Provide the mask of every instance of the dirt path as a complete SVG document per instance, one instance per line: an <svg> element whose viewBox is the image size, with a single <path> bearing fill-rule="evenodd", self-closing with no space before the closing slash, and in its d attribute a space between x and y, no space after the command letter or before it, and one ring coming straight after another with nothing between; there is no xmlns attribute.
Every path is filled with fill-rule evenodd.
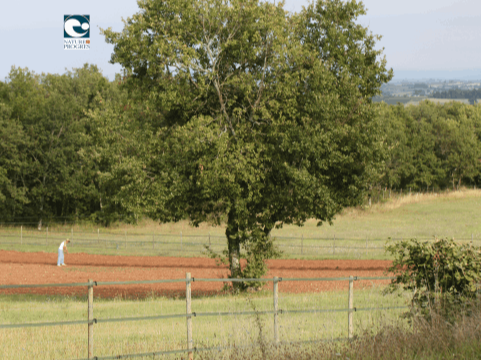
<svg viewBox="0 0 481 360"><path fill-rule="evenodd" d="M26 253L0 250L0 284L33 284L86 282L89 278L98 281L127 281L165 279L184 279L186 272L190 272L194 278L227 278L228 270L226 266L217 266L215 260L206 258L145 257L133 256L114 256L81 254L67 254L65 258L66 267L56 267L57 253ZM376 260L289 260L268 260L269 272L266 277L300 278L361 276L365 277L384 276L385 269L390 265L390 261ZM160 284L113 286L99 286L94 289L95 296L110 297L120 296L125 297L143 297L150 294L177 295L181 296L185 291L185 283L173 283L171 284ZM300 293L347 289L347 282L326 281L320 282L303 281L299 282L284 281L279 286L280 292ZM85 287L53 288L0 290L4 294L21 293L79 295L86 295ZM192 286L193 294L214 294L222 290L222 283L194 282ZM370 285L372 281L358 281L355 286L359 288ZM388 283L388 281L376 281L376 283Z"/></svg>

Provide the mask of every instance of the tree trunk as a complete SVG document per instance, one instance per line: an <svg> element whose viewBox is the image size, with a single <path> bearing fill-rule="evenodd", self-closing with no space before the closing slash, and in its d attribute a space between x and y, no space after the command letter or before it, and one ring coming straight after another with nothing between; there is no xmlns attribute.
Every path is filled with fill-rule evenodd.
<svg viewBox="0 0 481 360"><path fill-rule="evenodd" d="M40 213L40 217L41 216L38 223L38 230L40 231L42 227L43 208L44 197L42 195L41 200Z"/></svg>
<svg viewBox="0 0 481 360"><path fill-rule="evenodd" d="M228 243L229 265L230 263L231 277L236 278L240 277L241 273L240 260L240 243L239 228L236 213L234 208L229 211L227 224L226 233Z"/></svg>
<svg viewBox="0 0 481 360"><path fill-rule="evenodd" d="M41 196L40 205L40 219L38 225L38 230L41 230L42 224L43 213L44 207L44 195ZM46 175L44 174L42 184L43 186L42 190L45 190Z"/></svg>
<svg viewBox="0 0 481 360"><path fill-rule="evenodd" d="M12 213L12 220L15 221L16 209L17 200L15 198L13 202L12 201L13 206ZM17 176L15 173L14 185L15 197L17 196Z"/></svg>
<svg viewBox="0 0 481 360"><path fill-rule="evenodd" d="M272 227L265 226L263 232L264 230L264 232L266 236L266 238L269 238L272 228Z"/></svg>

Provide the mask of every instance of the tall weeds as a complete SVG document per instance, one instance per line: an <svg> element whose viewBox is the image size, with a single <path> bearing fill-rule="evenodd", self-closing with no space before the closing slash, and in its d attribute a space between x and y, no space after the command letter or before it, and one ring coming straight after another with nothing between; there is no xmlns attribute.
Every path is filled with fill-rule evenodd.
<svg viewBox="0 0 481 360"><path fill-rule="evenodd" d="M374 335L368 330L350 342L334 343L290 344L276 345L272 343L261 342L260 346L244 347L235 347L222 351L196 354L196 359L206 359L255 360L259 359L274 360L290 360L339 359L347 360L366 359L371 360L392 359L396 360L413 359L481 359L481 302L469 306L471 312L458 311L453 323L445 321L445 317L433 311L429 319L421 316L413 318L412 328L408 329L402 325L387 325Z"/></svg>

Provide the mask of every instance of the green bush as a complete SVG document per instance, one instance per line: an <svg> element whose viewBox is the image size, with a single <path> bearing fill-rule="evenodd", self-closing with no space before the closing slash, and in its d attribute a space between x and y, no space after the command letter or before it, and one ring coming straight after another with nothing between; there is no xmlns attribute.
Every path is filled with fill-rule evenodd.
<svg viewBox="0 0 481 360"><path fill-rule="evenodd" d="M406 241L402 241L386 246L386 251L391 254L394 259L392 266L387 270L395 276L387 290L392 292L401 287L405 290L413 293L413 306L421 310L424 315L429 315L431 309L435 307L447 315L452 309L459 310L477 296L477 286L480 281L481 263L480 248L465 244L459 245L454 240L438 239L433 242L423 242L413 239Z"/></svg>

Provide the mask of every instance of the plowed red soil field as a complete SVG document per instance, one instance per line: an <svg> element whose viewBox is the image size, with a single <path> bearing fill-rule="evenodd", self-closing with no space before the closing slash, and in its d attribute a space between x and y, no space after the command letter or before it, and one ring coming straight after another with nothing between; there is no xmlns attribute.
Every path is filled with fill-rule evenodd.
<svg viewBox="0 0 481 360"><path fill-rule="evenodd" d="M226 266L217 266L215 260L207 258L187 258L91 255L82 253L65 255L65 267L56 267L57 254L40 252L36 253L26 253L0 250L0 285L27 284L82 283L91 279L98 282L113 281L128 281L170 279L184 279L187 272L191 273L193 278L227 278L228 270ZM268 261L269 271L266 277L271 278L275 276L286 278L326 278L355 276L362 277L385 276L385 271L391 262L382 260L293 260L280 259ZM185 283L165 283L163 284L121 285L98 286L94 288L94 296L107 297L124 297L131 298L148 296L152 294L172 296L185 294ZM347 289L348 281L284 281L279 284L279 292L304 293ZM0 294L28 293L41 294L86 295L86 287L49 287L51 288L0 289ZM192 282L193 295L212 294L219 293L224 285L220 282ZM389 283L385 280L368 281L363 280L355 283L356 287L361 288L376 283ZM272 283L265 286L272 288Z"/></svg>

